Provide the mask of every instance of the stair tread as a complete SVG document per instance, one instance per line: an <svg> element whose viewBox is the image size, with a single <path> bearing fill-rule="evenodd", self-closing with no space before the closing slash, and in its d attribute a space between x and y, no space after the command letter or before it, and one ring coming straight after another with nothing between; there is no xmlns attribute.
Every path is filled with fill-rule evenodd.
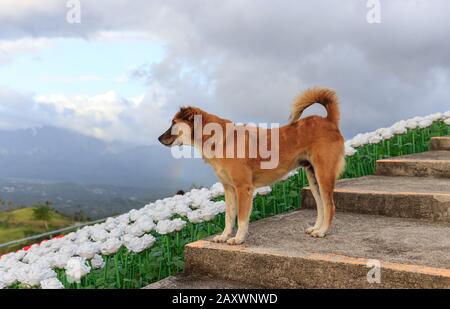
<svg viewBox="0 0 450 309"><path fill-rule="evenodd" d="M406 162L415 161L419 162L434 161L441 161L450 163L450 151L444 150L432 150L434 151L429 151L415 154L400 156L389 158L378 160L377 162L397 162L408 161Z"/></svg>
<svg viewBox="0 0 450 309"><path fill-rule="evenodd" d="M350 213L337 213L330 234L322 239L314 238L304 233L305 228L314 223L316 214L314 210L303 209L298 211L265 219L251 224L249 237L244 245L232 246L214 243L208 240L191 243L188 247L202 246L211 249L241 252L248 252L256 254L270 254L288 257L302 257L314 254L333 255L357 258L377 259L386 262L414 265L418 265L450 270L450 224L428 222L412 219L406 219Z"/></svg>
<svg viewBox="0 0 450 309"><path fill-rule="evenodd" d="M227 280L205 276L192 275L182 274L177 275L169 277L144 287L144 289L248 289L263 288L260 286L231 280Z"/></svg>
<svg viewBox="0 0 450 309"><path fill-rule="evenodd" d="M413 194L424 194L433 195L437 194L450 195L450 179L442 178L421 177L401 176L384 176L372 175L358 178L339 180L336 184L335 192L382 193L391 194L396 193Z"/></svg>

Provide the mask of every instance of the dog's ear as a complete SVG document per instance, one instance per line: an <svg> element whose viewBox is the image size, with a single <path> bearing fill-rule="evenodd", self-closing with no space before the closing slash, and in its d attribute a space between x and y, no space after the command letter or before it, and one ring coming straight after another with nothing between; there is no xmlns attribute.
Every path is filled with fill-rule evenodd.
<svg viewBox="0 0 450 309"><path fill-rule="evenodd" d="M179 113L178 118L188 122L193 122L194 118L194 117L197 113L197 110L193 107L181 107Z"/></svg>

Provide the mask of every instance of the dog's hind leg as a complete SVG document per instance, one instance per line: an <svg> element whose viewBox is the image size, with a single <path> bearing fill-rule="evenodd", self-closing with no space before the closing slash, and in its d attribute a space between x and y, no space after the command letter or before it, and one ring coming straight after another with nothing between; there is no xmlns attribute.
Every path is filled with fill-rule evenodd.
<svg viewBox="0 0 450 309"><path fill-rule="evenodd" d="M335 212L335 207L333 197L333 192L336 180L334 171L332 172L324 166L318 166L315 170L315 174L318 182L320 197L322 201L323 209L323 220L321 226L317 229L311 232L311 236L320 238L325 236L329 229L331 225ZM333 169L330 170L333 171Z"/></svg>
<svg viewBox="0 0 450 309"><path fill-rule="evenodd" d="M311 227L307 228L305 232L308 234L310 234L314 231L319 229L321 227L323 220L323 205L322 200L320 196L318 183L312 165L305 166L305 170L308 180L311 191L312 194L316 203L317 212L317 216L316 221L313 227Z"/></svg>
<svg viewBox="0 0 450 309"><path fill-rule="evenodd" d="M235 190L237 195L238 211L238 229L235 237L228 239L226 243L233 245L240 244L244 242L246 238L248 231L249 221L252 209L254 186L247 184L235 185Z"/></svg>
<svg viewBox="0 0 450 309"><path fill-rule="evenodd" d="M237 209L236 200L236 195L232 186L228 185L224 185L225 193L226 210L225 219L225 227L221 235L215 236L213 239L214 242L226 242L230 237L232 233L234 225L235 225Z"/></svg>

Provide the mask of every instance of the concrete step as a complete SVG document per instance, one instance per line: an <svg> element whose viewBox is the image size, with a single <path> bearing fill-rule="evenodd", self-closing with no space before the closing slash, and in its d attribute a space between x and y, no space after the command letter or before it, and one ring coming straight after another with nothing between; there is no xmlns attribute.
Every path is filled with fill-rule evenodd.
<svg viewBox="0 0 450 309"><path fill-rule="evenodd" d="M361 178L351 179L347 179L338 181L334 192L334 199L337 211L390 216L390 217L413 218L425 220L446 222L450 223L450 179L438 178L403 177L399 176L395 177L385 176L366 176ZM302 189L302 208L316 209L315 201L309 187Z"/></svg>
<svg viewBox="0 0 450 309"><path fill-rule="evenodd" d="M162 280L149 285L143 289L259 289L264 287L254 284L248 284L236 281L213 278L206 276L201 276L194 274L189 275L183 274L178 275L169 277Z"/></svg>
<svg viewBox="0 0 450 309"><path fill-rule="evenodd" d="M434 150L445 150L450 151L450 136L444 136L442 137L435 137L431 138L430 143L431 149Z"/></svg>
<svg viewBox="0 0 450 309"><path fill-rule="evenodd" d="M185 249L185 275L209 276L217 279L273 288L450 288L450 228L448 224L428 222L411 219L402 219L358 214L338 213L330 234L324 239L313 238L304 233L305 228L315 222L315 210L302 210L258 221L250 225L250 233L246 243L238 246L214 243L208 240L202 240L187 245ZM367 280L370 269L375 274L380 270L380 283L371 283ZM380 265L381 269L376 269L373 265Z"/></svg>
<svg viewBox="0 0 450 309"><path fill-rule="evenodd" d="M376 175L391 176L408 176L429 177L450 178L450 151L440 150L436 150L417 154L395 157L387 159L379 160L376 163Z"/></svg>

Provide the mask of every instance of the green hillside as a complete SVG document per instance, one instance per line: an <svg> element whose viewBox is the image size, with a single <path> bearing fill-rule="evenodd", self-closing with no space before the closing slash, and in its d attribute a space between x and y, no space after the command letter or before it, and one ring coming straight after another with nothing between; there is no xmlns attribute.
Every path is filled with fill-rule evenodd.
<svg viewBox="0 0 450 309"><path fill-rule="evenodd" d="M0 214L0 243L3 243L52 230L69 226L74 224L73 220L58 213L50 209L44 214L46 215L40 217L36 211L37 207L30 207L28 208L24 208L2 212ZM45 220L41 218L44 216Z"/></svg>

